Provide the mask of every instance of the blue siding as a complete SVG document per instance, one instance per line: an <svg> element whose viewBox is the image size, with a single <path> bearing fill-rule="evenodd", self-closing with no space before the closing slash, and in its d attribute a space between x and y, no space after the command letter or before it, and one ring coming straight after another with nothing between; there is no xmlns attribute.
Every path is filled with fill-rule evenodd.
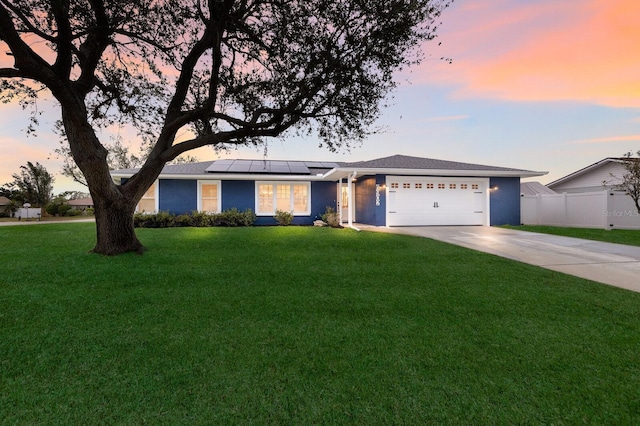
<svg viewBox="0 0 640 426"><path fill-rule="evenodd" d="M520 225L520 177L494 177L490 179L490 187L496 186L499 188L490 192L490 225L494 226L507 225Z"/></svg>
<svg viewBox="0 0 640 426"><path fill-rule="evenodd" d="M187 214L197 210L197 181L193 180L175 180L161 179L159 182L159 210L175 214Z"/></svg>
<svg viewBox="0 0 640 426"><path fill-rule="evenodd" d="M337 204L336 200L337 188L337 182L325 182L323 181L319 182L313 181L311 184L311 220L310 224L312 224L314 220L320 219L326 210L327 207L332 207L335 211Z"/></svg>
<svg viewBox="0 0 640 426"><path fill-rule="evenodd" d="M376 221L375 195L376 181L375 176L368 176L364 177L359 177L356 182L355 197L355 218L356 222L372 225L375 225Z"/></svg>
<svg viewBox="0 0 640 426"><path fill-rule="evenodd" d="M222 211L236 208L241 211L248 209L255 211L255 181L221 181L221 195L222 199L221 206Z"/></svg>
<svg viewBox="0 0 640 426"><path fill-rule="evenodd" d="M376 175L363 177L357 179L355 195L355 218L356 222L377 226L386 226L386 191L384 187L386 180L386 175ZM379 205L376 207L376 185L379 189Z"/></svg>

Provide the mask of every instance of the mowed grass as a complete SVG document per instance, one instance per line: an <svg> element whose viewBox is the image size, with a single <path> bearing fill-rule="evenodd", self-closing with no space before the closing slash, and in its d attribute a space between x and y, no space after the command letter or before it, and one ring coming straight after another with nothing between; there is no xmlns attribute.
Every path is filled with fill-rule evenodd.
<svg viewBox="0 0 640 426"><path fill-rule="evenodd" d="M614 229L610 230L587 228L572 228L536 225L521 225L519 226L503 226L506 228L531 232L535 232L569 237L586 239L590 240L629 245L640 246L640 230L634 230Z"/></svg>
<svg viewBox="0 0 640 426"><path fill-rule="evenodd" d="M0 294L0 424L599 424L638 424L640 420L640 294L595 283L438 242L406 236L305 227L140 229L139 236L149 250L143 255L104 257L88 253L94 242L94 224L57 224L0 228L2 271Z"/></svg>

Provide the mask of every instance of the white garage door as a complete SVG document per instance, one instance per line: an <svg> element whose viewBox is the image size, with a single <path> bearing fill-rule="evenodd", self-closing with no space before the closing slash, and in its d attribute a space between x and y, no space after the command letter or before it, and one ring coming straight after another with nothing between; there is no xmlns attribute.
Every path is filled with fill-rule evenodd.
<svg viewBox="0 0 640 426"><path fill-rule="evenodd" d="M402 176L387 176L386 182L387 188L387 226L417 226L440 225L485 225L488 213L488 198L487 193L488 179L470 178L445 178Z"/></svg>

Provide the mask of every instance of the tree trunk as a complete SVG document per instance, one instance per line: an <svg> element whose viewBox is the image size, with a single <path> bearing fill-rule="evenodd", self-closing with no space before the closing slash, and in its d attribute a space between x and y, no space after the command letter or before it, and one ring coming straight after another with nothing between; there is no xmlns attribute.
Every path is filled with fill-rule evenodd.
<svg viewBox="0 0 640 426"><path fill-rule="evenodd" d="M92 252L107 255L115 255L130 252L143 253L144 247L138 239L135 233L133 216L136 203L126 202L110 203L96 202L95 207L96 230L97 234L97 243Z"/></svg>
<svg viewBox="0 0 640 426"><path fill-rule="evenodd" d="M92 252L105 255L116 255L129 252L143 253L144 248L135 234L133 215L137 203L149 186L159 174L163 164L159 162L152 167L148 167L135 178L130 180L126 189L114 183L110 174L107 161L107 151L100 143L93 129L89 124L86 118L87 114L81 102L74 103L73 97L69 101L71 105L62 104L62 113L65 130L73 158L84 175L94 203L97 241Z"/></svg>

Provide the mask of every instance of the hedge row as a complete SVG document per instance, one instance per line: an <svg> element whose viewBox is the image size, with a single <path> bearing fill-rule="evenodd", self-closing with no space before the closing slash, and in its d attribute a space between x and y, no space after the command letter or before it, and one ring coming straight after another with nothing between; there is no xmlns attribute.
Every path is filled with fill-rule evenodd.
<svg viewBox="0 0 640 426"><path fill-rule="evenodd" d="M217 213L193 212L189 214L174 215L167 212L149 213L136 213L134 216L134 226L138 228L157 228L180 227L210 227L214 226L229 227L252 226L257 218L255 214L250 208L244 211L240 211L233 207L232 209Z"/></svg>

